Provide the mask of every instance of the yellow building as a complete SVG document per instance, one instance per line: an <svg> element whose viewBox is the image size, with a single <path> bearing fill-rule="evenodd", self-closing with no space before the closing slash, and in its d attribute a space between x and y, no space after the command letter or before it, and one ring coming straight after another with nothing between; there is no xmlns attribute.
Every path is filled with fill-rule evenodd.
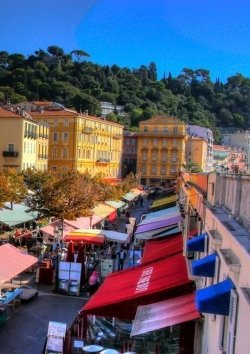
<svg viewBox="0 0 250 354"><path fill-rule="evenodd" d="M32 117L26 112L15 109L6 109L0 108L0 147L2 152L0 155L0 167L1 171L5 170L8 168L14 168L19 172L28 168L34 167L41 170L46 170L47 166L49 126L46 124L42 124L32 119Z"/></svg>
<svg viewBox="0 0 250 354"><path fill-rule="evenodd" d="M168 186L176 177L178 172L183 164L185 163L185 144L187 136L185 123L178 118L162 116L157 116L144 121L140 122L139 127L137 157L137 172L140 176L142 184L149 186L159 184Z"/></svg>
<svg viewBox="0 0 250 354"><path fill-rule="evenodd" d="M191 163L197 165L202 171L206 171L207 163L207 152L208 144L206 140L202 138L194 137L189 137L186 144L186 164Z"/></svg>
<svg viewBox="0 0 250 354"><path fill-rule="evenodd" d="M31 112L33 118L45 123L51 124L49 146L49 158L48 162L49 168L53 170L60 169L64 170L73 169L83 172L88 172L92 175L101 173L103 177L112 178L119 178L121 175L121 162L123 134L123 126L117 123L105 120L84 114L80 114L73 110L67 109L63 107L53 108L48 107L47 109L40 112Z"/></svg>

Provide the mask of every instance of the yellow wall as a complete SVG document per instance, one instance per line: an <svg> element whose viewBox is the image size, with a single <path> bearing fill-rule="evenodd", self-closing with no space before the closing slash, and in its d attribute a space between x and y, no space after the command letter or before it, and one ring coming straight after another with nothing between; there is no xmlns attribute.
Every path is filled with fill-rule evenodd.
<svg viewBox="0 0 250 354"><path fill-rule="evenodd" d="M88 172L93 175L101 173L103 177L112 177L116 178L120 177L122 149L123 129L122 125L86 115L79 114L70 110L65 109L56 111L45 111L34 116L40 121L48 122L51 126L50 130L49 149L49 169L76 169L83 173Z"/></svg>
<svg viewBox="0 0 250 354"><path fill-rule="evenodd" d="M186 161L187 163L191 162L197 165L204 171L206 170L207 156L207 141L200 138L192 138L190 137L187 142L186 149Z"/></svg>
<svg viewBox="0 0 250 354"><path fill-rule="evenodd" d="M0 156L0 169L4 170L8 168L14 168L18 171L32 167L40 168L37 153L37 134L39 126L38 123L31 120L23 117L20 115L16 115L16 117L0 117L0 147L1 151ZM3 156L3 152L8 152L9 148L9 144L14 144L14 150L17 154L17 156ZM43 165L47 166L47 159L44 158ZM46 144L46 139L44 139L43 144ZM47 141L47 147L48 145L48 139Z"/></svg>
<svg viewBox="0 0 250 354"><path fill-rule="evenodd" d="M187 137L186 132L186 124L177 118L169 117L161 117L154 117L146 121L140 122L139 128L138 139L137 162L137 173L140 173L142 178L146 179L148 185L155 180L161 180L159 181L175 179L177 174L181 167L185 162L185 142Z"/></svg>

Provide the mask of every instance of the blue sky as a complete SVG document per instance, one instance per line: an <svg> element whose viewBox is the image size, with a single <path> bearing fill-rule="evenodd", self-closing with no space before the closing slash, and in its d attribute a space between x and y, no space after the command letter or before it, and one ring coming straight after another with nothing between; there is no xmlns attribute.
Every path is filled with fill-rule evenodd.
<svg viewBox="0 0 250 354"><path fill-rule="evenodd" d="M68 53L74 49L82 49L90 53L90 61L103 65L109 65L116 64L123 67L137 68L141 65L147 65L153 60L157 66L159 79L166 73L171 72L173 76L178 75L184 67L195 69L201 68L208 69L213 80L217 77L224 81L230 76L238 72L250 78L250 0L96 0L1 0L0 29L0 50L5 50L10 53L17 52L29 55L39 48L44 49L51 45L57 45L61 47Z"/></svg>

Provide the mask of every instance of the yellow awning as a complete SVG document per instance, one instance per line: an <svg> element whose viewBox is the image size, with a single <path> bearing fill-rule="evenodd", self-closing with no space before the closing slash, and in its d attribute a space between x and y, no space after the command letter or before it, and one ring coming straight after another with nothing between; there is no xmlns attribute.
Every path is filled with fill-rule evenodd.
<svg viewBox="0 0 250 354"><path fill-rule="evenodd" d="M100 203L94 209L94 214L98 216L102 217L102 219L106 218L107 217L111 214L116 211L116 208L112 207L111 206L106 204Z"/></svg>
<svg viewBox="0 0 250 354"><path fill-rule="evenodd" d="M175 195L171 195L173 196L170 196L158 199L159 200L154 201L151 207L151 208L155 208L168 204L173 203L177 201L177 196Z"/></svg>

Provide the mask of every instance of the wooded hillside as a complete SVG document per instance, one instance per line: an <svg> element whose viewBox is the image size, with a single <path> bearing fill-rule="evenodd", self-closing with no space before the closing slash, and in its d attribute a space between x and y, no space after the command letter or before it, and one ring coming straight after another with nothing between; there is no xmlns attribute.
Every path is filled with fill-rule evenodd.
<svg viewBox="0 0 250 354"><path fill-rule="evenodd" d="M126 116L122 118L131 127L138 127L138 122L159 113L164 113L176 116L185 121L212 128L220 126L245 128L249 127L250 119L250 79L239 74L229 77L224 84L218 79L212 83L208 70L202 69L193 70L186 68L175 78L169 72L162 78L158 78L156 65L152 61L148 66L142 65L135 69L123 68L116 65L108 66L97 65L89 61L87 53L81 50L74 50L70 53L65 53L63 49L56 46L50 46L46 50L38 49L34 54L27 57L20 53L10 54L5 51L0 51L0 103L4 104L8 101L15 103L27 100L51 100L76 109L80 111L88 110L90 114L100 115L100 101L105 101L124 106ZM111 113L109 119L113 120L122 119Z"/></svg>

